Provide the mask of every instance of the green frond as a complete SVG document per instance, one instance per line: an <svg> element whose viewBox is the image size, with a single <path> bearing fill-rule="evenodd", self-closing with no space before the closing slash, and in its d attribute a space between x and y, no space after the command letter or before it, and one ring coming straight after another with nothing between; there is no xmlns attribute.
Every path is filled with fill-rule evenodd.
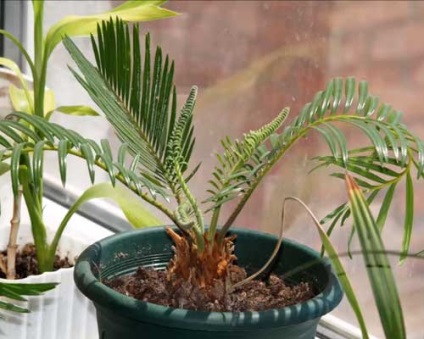
<svg viewBox="0 0 424 339"><path fill-rule="evenodd" d="M269 123L257 130L245 134L242 140L231 141L228 137L220 141L224 149L223 154L217 154L218 164L212 173L213 179L209 181L212 187L208 190L212 194L205 202L214 202L210 210L217 208L226 202L242 195L255 177L257 173L266 163L262 146L268 139L272 139L271 144L275 143L276 139L271 137L283 124L289 113L289 109L287 107L281 112Z"/></svg>
<svg viewBox="0 0 424 339"><path fill-rule="evenodd" d="M173 83L174 63L157 47L153 61L151 58L149 34L145 38L144 59L140 51L139 30L136 25L131 33L128 25L117 19L111 20L98 26L98 37L91 39L98 69L94 68L69 39L64 39L64 44L70 53L82 74L73 73L105 115L115 129L120 139L128 145L130 154L134 157L140 155L140 160L137 164L137 168L142 176L156 187L158 182L164 187L170 190L178 200L180 185L174 166L170 166L170 161L175 155L179 160L179 172L184 173L187 169L194 144L192 114L197 90L192 90L178 118L177 115L176 91Z"/></svg>
<svg viewBox="0 0 424 339"><path fill-rule="evenodd" d="M423 141L413 134L402 122L402 112L394 110L389 104L380 103L378 98L369 94L367 83L362 81L357 84L354 78L342 79L338 78L330 81L326 88L316 94L311 102L306 104L296 118L284 128L283 132L274 136L270 148L267 144L262 162L266 163L250 182L250 186L243 192L243 196L241 200L225 223L222 232L226 231L231 225L242 209L253 191L274 165L301 139L313 131L318 133L328 145L331 155L317 158L318 162L316 169L329 166L340 168L331 175L344 179L346 170L355 175L355 179L370 195L392 187L395 182L399 182L415 168L419 177L423 176L424 160L424 146ZM364 136L365 147L350 151L343 127L350 127L355 129ZM405 229L409 230L411 212L406 210ZM406 236L404 251L409 241ZM226 162L225 158L221 157L221 161ZM338 212L334 217L341 217ZM219 182L214 180L215 184L219 186ZM212 191L217 192L214 185Z"/></svg>
<svg viewBox="0 0 424 339"><path fill-rule="evenodd" d="M0 285L0 296L19 301L25 301L24 296L34 296L39 295L54 288L58 284L56 283L28 284L14 283L6 283L2 282ZM29 310L13 304L8 302L0 301L0 309L3 309L9 311L21 313L28 313ZM0 318L2 318L1 313Z"/></svg>
<svg viewBox="0 0 424 339"><path fill-rule="evenodd" d="M177 175L175 172L175 166L177 166L182 175L187 168L195 141L193 137L193 112L196 101L197 93L197 87L193 87L190 92L186 102L182 108L179 118L170 134L166 149L165 159L167 172L172 174L172 180L174 180Z"/></svg>
<svg viewBox="0 0 424 339"><path fill-rule="evenodd" d="M378 226L369 209L369 205L360 189L356 184L354 179L350 176L346 174L346 185L348 194L350 209L353 215L354 225L364 254L363 255L375 302L378 307L381 322L383 326L386 337L406 338L405 324L395 279L381 237Z"/></svg>
<svg viewBox="0 0 424 339"><path fill-rule="evenodd" d="M0 131L3 137L0 141L2 149L2 161L10 160L10 168L13 191L16 197L21 179L19 173L23 165L29 170L31 183L36 191L41 189L41 182L36 178L41 178L40 173L42 173L44 153L50 151L58 152L58 165L63 185L66 181L67 157L70 155L80 157L86 162L89 175L94 183L94 168L98 167L107 172L113 184L118 180L141 196L152 202L159 196L167 198L168 194L159 183L155 183L142 175L137 175L133 168L128 168L125 164L125 155L129 152L127 147L123 145L120 149L117 160L113 159L111 148L107 140L101 140L100 146L92 140L83 137L77 133L66 129L59 125L50 122L40 117L23 113L13 113L7 118L16 120L11 125L12 120L0 120ZM27 161L22 165L22 156L32 160L31 162ZM11 140L15 135L20 137L15 140ZM9 143L14 143L14 147L9 147Z"/></svg>

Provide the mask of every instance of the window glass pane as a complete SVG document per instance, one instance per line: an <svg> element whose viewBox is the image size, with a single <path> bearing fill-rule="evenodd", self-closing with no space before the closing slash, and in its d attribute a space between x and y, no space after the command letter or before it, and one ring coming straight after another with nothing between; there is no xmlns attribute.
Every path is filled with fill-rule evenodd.
<svg viewBox="0 0 424 339"><path fill-rule="evenodd" d="M422 94L424 87L424 45L421 40L424 33L424 3L412 1L387 2L281 1L171 1L164 6L183 14L176 18L142 24L143 33L150 31L153 43L161 45L176 61L176 82L182 102L192 85L198 85L200 90L195 119L197 140L193 164L202 163L202 167L190 184L201 201L205 196L209 175L215 164L214 153L220 150L219 140L225 136L236 137L269 121L286 106L291 106L291 117L297 115L303 105L334 76L355 76L358 80L367 79L370 84L370 90L382 100L405 112L405 120L418 135L424 136L424 121L421 116ZM329 153L326 143L317 135L312 134L293 149L262 185L236 221L236 225L277 233L280 226L281 205L285 196L294 195L304 199L318 216L322 217L346 199L343 181L329 177L325 171L307 174L312 167L311 160L315 155ZM393 257L393 267L397 275L408 331L408 338L422 338L421 322L424 317L424 286L422 275L424 263L411 259L401 266L397 265L397 258ZM73 64L62 46L52 55L47 84L55 90L58 104L90 103L89 98L77 84L66 67ZM346 262L365 310L367 323L373 335L383 336L379 323L378 315L373 305L361 256ZM46 1L46 27L65 14L88 14L102 11L122 1ZM110 138L116 150L119 144L108 124L99 118L72 118L57 114L54 119L94 139ZM293 207L287 220L286 235L319 249L320 241L310 221L300 209ZM392 214L387 223L384 235L388 249L400 250L405 196L398 193ZM422 250L424 214L420 205L424 191L421 182L416 193L416 216L412 252ZM76 160L71 163L68 182L81 190L89 184L80 162ZM342 229L338 228L333 237L340 252L346 252L350 226L349 222ZM355 319L346 301L333 314L355 324ZM348 129L349 143L360 144L357 131ZM52 157L47 168L52 175L57 175L56 160ZM78 39L79 45L91 56L89 40ZM99 173L100 178L107 179L106 175Z"/></svg>

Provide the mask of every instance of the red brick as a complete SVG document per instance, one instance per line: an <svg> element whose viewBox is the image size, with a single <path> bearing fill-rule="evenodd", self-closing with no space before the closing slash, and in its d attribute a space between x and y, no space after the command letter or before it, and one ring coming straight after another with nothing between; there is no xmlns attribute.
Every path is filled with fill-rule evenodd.
<svg viewBox="0 0 424 339"><path fill-rule="evenodd" d="M412 17L419 19L423 19L422 18L424 15L424 2L420 1L409 1L409 9Z"/></svg>
<svg viewBox="0 0 424 339"><path fill-rule="evenodd" d="M424 90L422 87L415 90L412 90L403 86L392 83L393 84L377 87L372 87L372 92L379 97L381 101L390 104L396 109L404 112L404 121L408 126L409 128L422 137L424 129L424 121L422 118L422 94Z"/></svg>
<svg viewBox="0 0 424 339"><path fill-rule="evenodd" d="M411 65L413 68L411 76L412 83L413 85L417 85L424 86L424 62L422 59L421 61L415 64L416 65Z"/></svg>
<svg viewBox="0 0 424 339"><path fill-rule="evenodd" d="M383 24L391 23L405 19L410 15L410 10L408 1L341 1L336 3L330 21L330 26L333 31L341 33L341 32L362 31Z"/></svg>
<svg viewBox="0 0 424 339"><path fill-rule="evenodd" d="M368 40L367 32L356 32L358 33L344 34L332 34L329 41L330 51L328 57L328 66L330 70L342 70L357 65L366 63L369 55Z"/></svg>
<svg viewBox="0 0 424 339"><path fill-rule="evenodd" d="M424 35L424 22L415 22L411 21L403 25L399 25L378 30L375 34L371 42L372 49L371 50L371 58L376 61L385 60L401 59L404 60L408 58L424 55L424 45L422 40Z"/></svg>
<svg viewBox="0 0 424 339"><path fill-rule="evenodd" d="M372 60L364 64L365 68L365 72L362 73L362 78L366 80L376 89L383 88L404 87L408 86L409 82L408 76L409 74L409 63L398 60L376 61ZM357 64L358 67L361 67L360 64Z"/></svg>

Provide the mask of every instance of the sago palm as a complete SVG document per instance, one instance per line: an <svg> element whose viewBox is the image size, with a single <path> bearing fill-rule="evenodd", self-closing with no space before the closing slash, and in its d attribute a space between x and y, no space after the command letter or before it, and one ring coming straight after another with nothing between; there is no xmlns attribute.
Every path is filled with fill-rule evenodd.
<svg viewBox="0 0 424 339"><path fill-rule="evenodd" d="M195 86L191 91L181 111L177 114L176 91L173 82L174 63L157 48L153 62L151 61L149 37L146 37L144 61L141 57L138 28L131 35L128 26L119 21L111 21L99 27L97 40L91 38L98 68L92 66L69 39L65 40L65 45L82 73L72 72L102 111L115 129L120 139L128 145L130 153L137 159L137 165L132 166L138 176L149 182L150 190L163 192L179 206L173 211L146 191L143 198L161 209L182 230L181 237L169 228L168 232L176 243L176 255L170 268L170 277L174 274L202 286L209 284L215 279L225 279L233 260L231 240L226 238L227 232L256 188L271 169L297 142L309 133L317 132L328 143L332 156L317 158L323 166L334 165L342 171L333 174L339 176L346 171L353 173L372 201L378 193L387 191L378 222L383 223L397 184L402 178L406 178L407 196L412 194L411 172L416 168L418 177L422 176L424 161L423 142L410 131L401 121L402 114L386 104L380 104L377 97L369 95L367 82L360 82L357 86L354 79L333 79L323 91L318 92L312 102L305 105L299 115L289 124L283 125L290 109L285 108L268 124L244 135L241 140L222 139L223 152L217 155L218 164L212 174L210 182L209 198L201 204L192 194L187 184L198 168L190 165L190 157L194 144L192 119L197 93ZM368 147L350 150L340 124L350 125L369 139ZM240 200L227 220L220 220L221 206L234 198ZM404 252L408 250L413 211L409 208L406 214ZM347 207L342 206L328 217L336 221L346 217ZM205 213L210 215L209 223L205 221Z"/></svg>
<svg viewBox="0 0 424 339"><path fill-rule="evenodd" d="M309 133L319 133L329 145L332 155L318 158L322 166L334 166L340 170L332 174L339 178L346 171L353 173L371 202L380 192L384 197L379 220L383 222L398 183L405 177L407 197L413 195L412 172L416 168L418 177L422 177L424 160L424 144L401 122L402 114L369 94L367 82L356 83L353 78L331 80L325 90L317 93L313 101L306 105L290 124L283 125L290 109L285 108L268 124L244 135L241 140L222 139L224 151L217 155L218 164L212 173L208 199L200 203L191 192L188 184L198 167L190 167L190 157L194 146L193 111L196 100L197 90L194 86L181 110L177 113L176 90L173 84L174 63L158 48L153 59L150 53L149 35L145 39L144 61L141 57L138 27L130 34L128 26L119 21L103 23L99 28L97 41L92 38L97 68L92 65L69 39L65 39L65 45L83 74L73 73L108 119L123 142L117 161L113 161L111 149L107 141L102 141L99 145L59 126L22 113L12 114L19 121L7 120L0 122L3 136L0 141L5 148L2 153L2 160L12 157L11 168L15 194L19 182L24 184L28 179L35 188L38 181L18 176L18 160L22 154L33 153L34 174L41 170L43 149L58 151L60 171L64 181L66 174L66 154L72 154L86 159L90 176L94 180L94 165L107 169L113 184L117 178L147 202L160 209L186 236L180 237L169 231L178 242L187 242L191 255L198 258L190 262L206 261L205 255L221 259L207 260L216 264L201 266L207 277L216 277L232 261L225 235L256 188L271 169L297 142ZM369 139L369 146L349 151L347 141L340 127L341 123L355 128ZM221 205L233 199L240 200L227 220L220 220ZM409 208L406 212L404 251L408 251L413 211ZM350 210L343 204L327 217L336 225L338 220L346 218ZM133 156L132 164L126 168L124 159L127 151ZM173 198L179 207L171 209L167 204ZM203 273L195 275L204 283ZM205 221L205 213L210 215L209 223Z"/></svg>
<svg viewBox="0 0 424 339"><path fill-rule="evenodd" d="M198 166L189 162L195 142L193 123L193 116L198 88L193 87L182 109L178 111L176 89L173 83L174 63L157 48L154 57L150 52L149 35L145 39L144 58L142 58L138 26L131 32L127 25L117 20L102 23L92 41L97 67L90 63L69 38L64 39L64 44L80 70L72 72L110 122L123 143L115 161L107 140L97 144L61 127L34 116L18 113L10 115L18 120L1 120L3 159L11 158L11 170L15 191L19 183L37 185L32 179L19 177L18 160L21 154L32 154L35 171L39 170L43 152L48 150L58 152L60 172L63 181L66 173L66 156L70 154L86 159L91 177L94 181L94 165L108 171L112 183L120 181L148 203L159 209L180 229L179 233L168 227L168 233L175 242L176 252L168 270L170 281L190 280L197 287L206 287L218 279L228 282L234 259L232 238L227 238L227 232L255 190L275 164L308 133L318 133L326 141L331 152L330 156L318 157L319 167L332 166L336 168L334 175L339 178L349 171L365 191L370 203L379 194L384 196L378 220L379 225L383 224L398 183L405 178L408 201L413 194L412 175L415 170L421 178L424 164L424 144L401 122L402 114L369 94L366 82L356 83L353 78L331 80L326 88L315 96L290 123L285 123L290 110L286 107L270 122L257 130L248 132L240 140L222 139L223 152L217 155L217 164L209 180L208 198L202 202L193 195L189 187L189 181L196 173ZM341 125L351 126L368 139L368 146L350 150ZM339 207L325 219L331 224L329 230L349 216L350 210L348 204ZM414 209L406 209L404 253L408 251ZM230 215L225 221L220 214L222 205L232 200L239 201ZM126 154L131 155L131 164L126 166ZM20 147L11 147L10 139L14 140ZM19 135L26 135L25 139L19 139Z"/></svg>

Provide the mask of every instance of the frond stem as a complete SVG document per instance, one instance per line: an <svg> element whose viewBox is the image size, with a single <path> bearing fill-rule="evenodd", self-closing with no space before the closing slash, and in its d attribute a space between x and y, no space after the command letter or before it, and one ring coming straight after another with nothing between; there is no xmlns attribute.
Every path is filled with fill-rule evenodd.
<svg viewBox="0 0 424 339"><path fill-rule="evenodd" d="M214 240L217 226L219 218L221 206L219 206L213 210L213 214L211 220L210 226L208 232L208 239L211 243L213 245Z"/></svg>
<svg viewBox="0 0 424 339"><path fill-rule="evenodd" d="M31 73L34 79L35 70L35 67L33 62L31 58L28 53L24 47L14 35L9 32L2 29L0 29L0 34L4 35L6 37L14 43L22 54L27 62L31 70Z"/></svg>
<svg viewBox="0 0 424 339"><path fill-rule="evenodd" d="M302 138L315 127L325 123L330 123L339 121L350 124L350 120L370 120L366 117L353 115L333 115L331 116L326 116L311 123L305 126L301 129L285 143L283 147L276 152L270 159L268 164L259 171L256 179L248 189L238 204L221 229L218 240L221 243L225 237L225 235L233 224L233 223L238 216L256 188L260 184L262 180L271 169L298 140ZM384 123L381 120L380 123Z"/></svg>
<svg viewBox="0 0 424 339"><path fill-rule="evenodd" d="M178 201L180 198L177 190L173 181L169 177L168 173L163 165L162 161L160 159L157 155L153 145L150 143L149 138L143 131L143 130L138 128L137 130L139 135L146 145L149 153L155 160L155 162L158 167L163 174L175 199ZM114 88L111 88L118 100L122 109L126 112L127 117L131 122L132 126L138 126L138 123L134 119L131 113L127 108L126 105L122 104L123 101L119 94L115 90Z"/></svg>
<svg viewBox="0 0 424 339"><path fill-rule="evenodd" d="M43 117L44 97L45 75L47 67L47 61L43 56L44 52L43 43L43 30L44 8L44 3L37 4L33 0L34 16L34 65L35 71L33 75L34 87L34 103L35 115Z"/></svg>
<svg viewBox="0 0 424 339"><path fill-rule="evenodd" d="M184 179L180 168L178 162L175 165L175 170L182 190L184 194L192 208L194 212L197 223L192 228L195 234L196 238L196 244L199 252L201 253L204 249L204 240L203 236L204 228L204 223L202 214L196 200L190 191Z"/></svg>
<svg viewBox="0 0 424 339"><path fill-rule="evenodd" d="M115 175L116 179L120 181L123 185L130 189L134 193L139 196L148 203L160 210L163 213L176 225L179 226L179 221L175 217L172 211L146 193L139 194L137 188L133 185L128 185L123 176L119 174ZM78 157L78 158L85 159L84 155L82 153L75 150L69 150L68 154ZM96 159L94 164L101 169L107 172L107 167L103 163ZM57 152L58 148L54 146L44 145L43 148L44 151L50 151ZM31 153L35 150L32 148L23 148L22 153ZM4 154L3 159L7 159L11 155L7 154Z"/></svg>

